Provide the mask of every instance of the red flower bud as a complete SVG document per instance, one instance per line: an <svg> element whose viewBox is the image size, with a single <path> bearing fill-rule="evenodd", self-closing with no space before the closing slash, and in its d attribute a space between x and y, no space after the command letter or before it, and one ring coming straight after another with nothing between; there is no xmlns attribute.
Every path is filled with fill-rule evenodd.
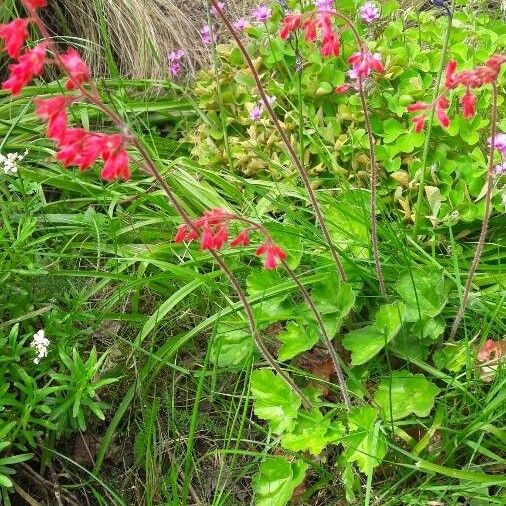
<svg viewBox="0 0 506 506"><path fill-rule="evenodd" d="M461 100L461 104L463 111L463 117L468 118L473 117L476 111L476 100L477 100L475 95L468 91L464 95Z"/></svg>

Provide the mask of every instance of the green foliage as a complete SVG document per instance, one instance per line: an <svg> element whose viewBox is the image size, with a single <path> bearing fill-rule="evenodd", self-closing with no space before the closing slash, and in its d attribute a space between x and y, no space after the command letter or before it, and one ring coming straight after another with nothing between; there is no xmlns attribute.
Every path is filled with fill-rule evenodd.
<svg viewBox="0 0 506 506"><path fill-rule="evenodd" d="M404 371L394 371L390 378L384 378L378 385L374 398L375 403L379 406L385 418L390 419L398 420L406 417L413 413L420 417L424 417L428 416L434 405L435 398L439 392L438 388L421 374L414 375Z"/></svg>
<svg viewBox="0 0 506 506"><path fill-rule="evenodd" d="M267 369L262 369L253 372L251 379L251 391L255 401L254 407L255 413L259 418L269 421L270 427L274 433L279 434L287 430L293 429L301 401L285 382L271 371Z"/></svg>
<svg viewBox="0 0 506 506"><path fill-rule="evenodd" d="M352 352L352 365L360 365L365 363L378 354L397 334L401 328L405 312L405 305L401 303L394 303L381 306L376 315L374 323L363 328L350 332L343 340L343 346Z"/></svg>
<svg viewBox="0 0 506 506"><path fill-rule="evenodd" d="M282 506L286 505L292 496L294 489L303 482L308 465L305 462L298 460L291 462L282 457L267 458L261 465L259 473L256 479L254 489L256 494L255 503L256 506Z"/></svg>

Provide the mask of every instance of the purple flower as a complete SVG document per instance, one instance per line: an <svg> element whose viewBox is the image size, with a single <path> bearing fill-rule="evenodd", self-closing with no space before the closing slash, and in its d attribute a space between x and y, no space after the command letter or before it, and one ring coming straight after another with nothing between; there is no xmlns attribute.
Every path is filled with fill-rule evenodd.
<svg viewBox="0 0 506 506"><path fill-rule="evenodd" d="M503 175L506 174L506 162L502 162L502 163L495 166L495 171L497 176Z"/></svg>
<svg viewBox="0 0 506 506"><path fill-rule="evenodd" d="M370 23L378 19L380 16L379 10L373 2L366 2L360 9L359 11L362 18L366 23Z"/></svg>
<svg viewBox="0 0 506 506"><path fill-rule="evenodd" d="M247 19L243 18L240 18L234 22L233 25L234 29L238 31L243 31L249 27L250 25L249 21Z"/></svg>
<svg viewBox="0 0 506 506"><path fill-rule="evenodd" d="M260 101L250 112L250 118L255 121L259 119L264 111L264 105L262 101ZM267 96L267 100L269 104L270 105L275 104L273 103L277 100L275 96Z"/></svg>
<svg viewBox="0 0 506 506"><path fill-rule="evenodd" d="M210 9L210 13L214 16L218 16L218 11L213 5ZM223 11L225 8L225 3L221 1L220 1L218 2L217 2L219 9Z"/></svg>
<svg viewBox="0 0 506 506"><path fill-rule="evenodd" d="M202 42L206 45L211 45L212 40L211 35L211 31L208 25L204 25L201 29L199 33L200 33L202 40Z"/></svg>
<svg viewBox="0 0 506 506"><path fill-rule="evenodd" d="M272 14L271 8L264 4L253 10L251 14L255 18L257 22L265 23L266 22L271 18Z"/></svg>
<svg viewBox="0 0 506 506"><path fill-rule="evenodd" d="M252 110L250 112L250 117L253 121L257 121L261 116L263 112L263 106L261 105L256 105L258 106L254 106Z"/></svg>
<svg viewBox="0 0 506 506"><path fill-rule="evenodd" d="M506 157L506 133L497 133L494 139L494 146L502 155ZM489 138L489 145L491 145L491 138Z"/></svg>
<svg viewBox="0 0 506 506"><path fill-rule="evenodd" d="M173 51L169 53L168 58L169 71L172 76L176 76L180 73L182 68L181 61L185 55L185 52L180 49L179 50Z"/></svg>
<svg viewBox="0 0 506 506"><path fill-rule="evenodd" d="M334 7L334 0L315 0L314 3L317 9L320 10L332 10Z"/></svg>

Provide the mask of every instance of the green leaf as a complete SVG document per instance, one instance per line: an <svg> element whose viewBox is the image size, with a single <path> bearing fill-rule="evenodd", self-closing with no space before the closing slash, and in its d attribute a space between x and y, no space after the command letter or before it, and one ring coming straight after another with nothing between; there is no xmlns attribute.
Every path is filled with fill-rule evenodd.
<svg viewBox="0 0 506 506"><path fill-rule="evenodd" d="M399 302L381 306L377 314L373 324L351 332L343 339L343 346L352 352L352 365L354 366L362 364L368 361L379 353L397 334L401 328L406 306L402 303Z"/></svg>
<svg viewBox="0 0 506 506"><path fill-rule="evenodd" d="M284 344L280 347L278 358L283 361L290 359L303 352L309 350L318 342L319 338L317 330L311 326L303 327L294 322L288 322L286 330L278 335L278 339Z"/></svg>
<svg viewBox="0 0 506 506"><path fill-rule="evenodd" d="M303 482L308 465L305 462L298 460L291 462L282 457L267 458L261 465L259 473L255 481L254 489L256 494L255 501L255 506L285 506L291 498L295 489Z"/></svg>
<svg viewBox="0 0 506 506"><path fill-rule="evenodd" d="M275 433L280 434L286 430L292 430L295 424L298 410L301 404L301 400L280 377L276 375L269 369L262 369L253 372L251 376L251 391L254 398L254 412L261 419L269 421L271 428Z"/></svg>
<svg viewBox="0 0 506 506"><path fill-rule="evenodd" d="M12 481L5 475L0 473L0 486L2 486L8 488L12 487L13 485Z"/></svg>
<svg viewBox="0 0 506 506"><path fill-rule="evenodd" d="M345 432L343 425L339 422L333 422L327 417L324 418L319 409L312 412L301 412L297 418L294 429L283 437L282 443L282 447L288 450L295 451L308 451L314 455L319 455L326 446L341 439Z"/></svg>
<svg viewBox="0 0 506 506"><path fill-rule="evenodd" d="M406 417L413 413L420 417L424 417L428 416L434 405L435 398L439 392L438 388L421 374L414 375L406 371L393 371L391 378L386 378L381 381L374 396L375 403L382 409L383 415L388 420L392 416L393 420L398 420Z"/></svg>
<svg viewBox="0 0 506 506"><path fill-rule="evenodd" d="M337 275L332 274L322 283L315 286L311 292L314 301L318 309L321 314L336 313L338 317L344 318L352 309L355 302L355 296L351 285L339 282Z"/></svg>
<svg viewBox="0 0 506 506"><path fill-rule="evenodd" d="M227 320L219 322L216 332L211 351L211 361L221 367L235 367L241 365L244 361L252 352L254 348L253 339L244 321L238 320Z"/></svg>
<svg viewBox="0 0 506 506"><path fill-rule="evenodd" d="M444 278L441 272L416 269L403 275L397 283L396 290L406 304L406 320L413 322L419 320L437 316L443 309L447 301L447 299L444 289Z"/></svg>
<svg viewBox="0 0 506 506"><path fill-rule="evenodd" d="M263 294L267 290L271 289L282 282L281 276L278 270L271 270L264 269L253 271L248 277L246 281L248 295L254 295Z"/></svg>
<svg viewBox="0 0 506 506"><path fill-rule="evenodd" d="M377 421L377 412L373 407L366 406L361 408L356 408L350 412L348 419L350 430L350 434L342 439L342 442L345 447L343 458L348 463L356 462L357 466L363 473L368 474L376 467L380 464L386 453L386 443Z"/></svg>

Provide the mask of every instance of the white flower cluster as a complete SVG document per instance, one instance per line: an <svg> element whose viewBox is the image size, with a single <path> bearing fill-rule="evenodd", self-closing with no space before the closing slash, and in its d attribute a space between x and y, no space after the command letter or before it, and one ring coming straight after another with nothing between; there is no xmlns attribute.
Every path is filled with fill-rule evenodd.
<svg viewBox="0 0 506 506"><path fill-rule="evenodd" d="M45 333L43 329L41 329L33 336L33 340L31 345L36 351L37 355L34 359L34 364L39 364L41 360L46 357L48 353L48 349L50 342L45 336Z"/></svg>
<svg viewBox="0 0 506 506"><path fill-rule="evenodd" d="M17 164L24 159L28 152L27 149L23 154L15 153L8 153L5 157L5 155L0 154L0 168L5 174L10 175L16 174L18 170Z"/></svg>

